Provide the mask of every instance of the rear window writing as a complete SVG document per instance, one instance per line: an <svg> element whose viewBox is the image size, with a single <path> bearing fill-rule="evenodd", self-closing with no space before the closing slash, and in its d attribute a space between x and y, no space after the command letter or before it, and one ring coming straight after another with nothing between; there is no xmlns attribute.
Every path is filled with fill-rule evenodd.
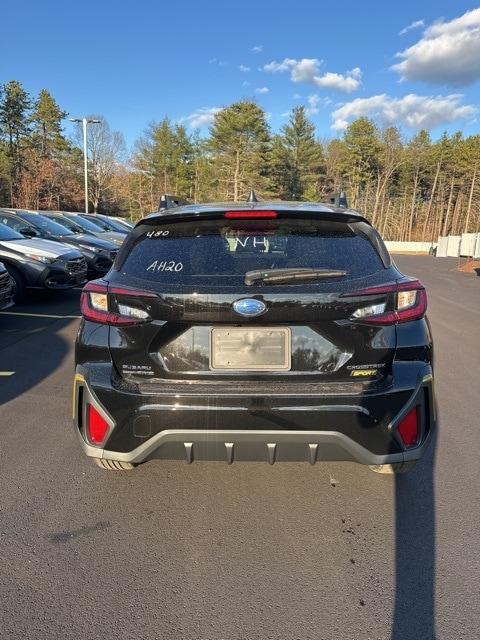
<svg viewBox="0 0 480 640"><path fill-rule="evenodd" d="M120 269L124 274L150 281L181 284L242 285L246 271L262 269L289 268L323 268L347 271L347 277L360 277L383 270L384 266L377 252L367 237L355 231L353 224L300 220L256 220L228 221L222 220L178 223L150 228L140 235Z"/></svg>

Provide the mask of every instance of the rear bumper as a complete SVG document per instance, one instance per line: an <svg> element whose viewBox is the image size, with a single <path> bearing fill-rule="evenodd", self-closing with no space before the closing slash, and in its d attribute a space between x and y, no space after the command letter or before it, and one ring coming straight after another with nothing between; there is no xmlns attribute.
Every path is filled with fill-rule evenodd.
<svg viewBox="0 0 480 640"><path fill-rule="evenodd" d="M79 432L80 443L87 456L133 463L139 463L154 459L184 460L189 463L195 460L223 461L231 464L235 461L246 461L267 462L271 464L278 462L308 462L313 465L318 461L350 461L368 465L392 464L420 459L428 445L431 435L418 447L404 452L382 455L375 454L341 433L326 431L248 431L242 430L224 431L188 430L166 430L154 436L131 452L119 452L102 449L88 445Z"/></svg>
<svg viewBox="0 0 480 640"><path fill-rule="evenodd" d="M430 440L435 424L435 413L432 372L429 366L420 368L416 386L408 393L408 399L386 426L378 427L377 439L383 439L381 452L364 445L369 441L361 438L362 426L358 423L358 439L343 426L342 421L353 420L345 412L360 413L361 403L342 406L330 403L317 408L305 407L301 399L297 399L297 408L288 407L280 422L284 428L265 429L255 428L248 421L248 410L229 406L230 420L225 420L224 406L221 415L222 423L218 424L218 414L212 418L212 428L172 428L171 417L176 407L156 404L143 405L130 414L130 418L121 424L120 431L127 429L134 436L128 441L136 443L131 448L107 446L117 440L109 436L105 448L89 445L84 430L87 403L93 404L111 426L110 435L117 430L117 425L104 403L100 403L101 390L90 385L83 373L77 371L74 390L74 423L82 448L87 456L133 463L139 463L153 459L167 459L184 460L189 463L195 460L211 460L231 463L235 461L260 461L264 462L301 461L314 464L318 461L352 461L367 465L381 465L417 460L421 458ZM422 407L422 433L417 447L403 449L395 437L396 425L415 404ZM192 405L187 412L180 412L188 426L197 421L201 424L202 410ZM316 428L298 429L292 421L293 412L307 415ZM151 422L153 411L166 426L152 435L142 431ZM235 428L243 419L248 428ZM210 405L210 410L214 414L217 407ZM331 427L337 420L338 430ZM277 415L282 413L278 406Z"/></svg>

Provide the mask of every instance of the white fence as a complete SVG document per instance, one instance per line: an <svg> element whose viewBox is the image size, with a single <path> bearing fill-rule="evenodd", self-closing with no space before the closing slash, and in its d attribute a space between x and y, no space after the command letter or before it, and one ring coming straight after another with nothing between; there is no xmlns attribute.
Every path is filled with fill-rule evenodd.
<svg viewBox="0 0 480 640"><path fill-rule="evenodd" d="M451 236L439 237L436 257L463 257L480 258L480 233L467 233L460 236Z"/></svg>
<svg viewBox="0 0 480 640"><path fill-rule="evenodd" d="M394 253L430 253L432 247L436 247L438 243L426 242L412 242L390 241L385 241L385 244L389 252Z"/></svg>
<svg viewBox="0 0 480 640"><path fill-rule="evenodd" d="M480 233L469 233L455 236L451 235L438 238L438 242L414 242L384 241L389 252L394 253L412 253L429 254L436 248L436 257L467 257L480 259Z"/></svg>

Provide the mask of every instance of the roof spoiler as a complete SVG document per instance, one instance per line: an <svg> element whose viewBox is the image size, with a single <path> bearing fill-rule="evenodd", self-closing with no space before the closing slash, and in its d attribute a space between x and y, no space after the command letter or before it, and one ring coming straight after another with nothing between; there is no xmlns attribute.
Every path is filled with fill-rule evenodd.
<svg viewBox="0 0 480 640"><path fill-rule="evenodd" d="M187 201L182 199L175 195L163 194L160 198L159 204L158 211L168 210L173 208L183 206L191 203Z"/></svg>

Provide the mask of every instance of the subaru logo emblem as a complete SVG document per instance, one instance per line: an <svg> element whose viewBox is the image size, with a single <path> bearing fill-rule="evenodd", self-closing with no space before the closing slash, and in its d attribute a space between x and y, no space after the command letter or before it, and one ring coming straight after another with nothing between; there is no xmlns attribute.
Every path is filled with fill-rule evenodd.
<svg viewBox="0 0 480 640"><path fill-rule="evenodd" d="M248 317L254 317L260 315L265 312L267 308L264 302L257 299L246 298L238 300L233 303L233 308L235 312L241 315Z"/></svg>

